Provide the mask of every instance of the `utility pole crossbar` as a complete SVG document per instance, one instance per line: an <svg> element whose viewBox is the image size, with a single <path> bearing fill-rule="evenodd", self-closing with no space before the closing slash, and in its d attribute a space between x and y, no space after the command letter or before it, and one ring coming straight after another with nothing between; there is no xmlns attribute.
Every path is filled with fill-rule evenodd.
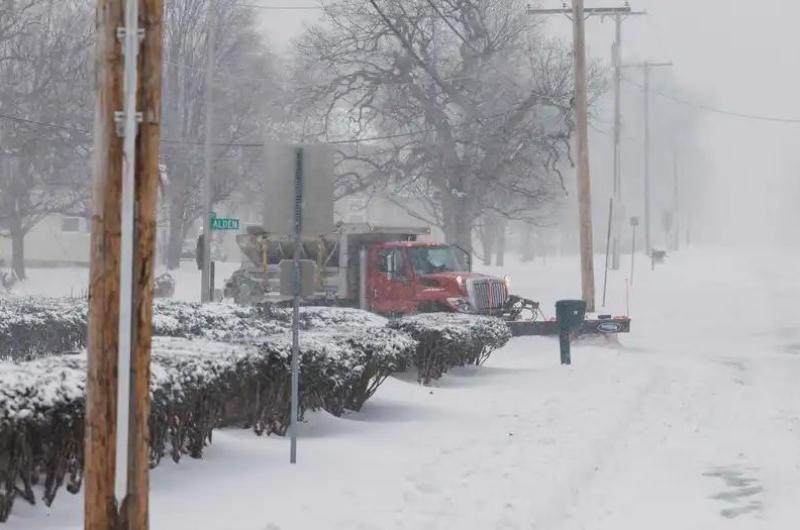
<svg viewBox="0 0 800 530"><path fill-rule="evenodd" d="M634 11L628 6L622 7L611 7L589 8L584 8L584 17L588 18L592 16L605 16L628 15L641 15L646 14L646 11ZM543 15L564 14L569 16L573 14L573 8L547 9L541 9L527 8L527 14L532 15Z"/></svg>

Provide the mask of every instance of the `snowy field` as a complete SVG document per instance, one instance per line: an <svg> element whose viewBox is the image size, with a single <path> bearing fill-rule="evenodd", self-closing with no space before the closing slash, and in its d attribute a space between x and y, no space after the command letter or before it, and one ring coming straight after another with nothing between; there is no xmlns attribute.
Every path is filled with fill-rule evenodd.
<svg viewBox="0 0 800 530"><path fill-rule="evenodd" d="M288 440L276 437L258 438L248 431L232 430L217 432L202 461L165 462L152 473L151 528L158 530L239 529L243 530L516 529L591 530L796 529L800 520L800 327L798 314L800 255L771 255L720 250L680 252L653 273L641 257L629 298L635 329L616 344L599 341L574 345L572 367L559 366L557 341L543 338L518 338L494 355L484 368L455 370L431 387L419 387L411 377L391 378L359 413L338 419L321 412L309 416L300 436L298 465L288 464ZM514 291L541 300L550 315L554 300L578 295L578 258L561 258L526 265L513 264L497 274L511 273ZM81 498L61 491L52 510L19 501L5 529L82 529ZM61 275L31 270L32 280L23 286L30 294L65 294L80 289L86 273L66 270ZM612 274L609 284L609 312L625 312L627 260L624 273ZM178 274L178 298L193 300L196 270Z"/></svg>

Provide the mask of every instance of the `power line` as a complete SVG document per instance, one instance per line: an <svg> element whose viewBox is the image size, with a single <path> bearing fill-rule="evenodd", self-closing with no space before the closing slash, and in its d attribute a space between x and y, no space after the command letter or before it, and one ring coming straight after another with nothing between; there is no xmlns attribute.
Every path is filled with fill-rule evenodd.
<svg viewBox="0 0 800 530"><path fill-rule="evenodd" d="M356 144L374 141L393 139L421 135L436 131L436 127L429 127L414 131L343 140L334 140L326 142L335 145ZM71 126L38 121L4 114L0 114L0 119L3 119L35 125L79 132L86 134L93 134L89 130ZM506 111L489 115L479 119L465 120L454 125L454 127L462 127L482 123L484 119L490 119L503 117L517 111L514 108ZM215 147L234 147L249 148L264 147L266 143L260 142L247 143L243 142L212 142ZM185 145L203 145L204 141L196 140L184 140L168 138L161 138L162 143ZM516 105L524 103L519 101Z"/></svg>
<svg viewBox="0 0 800 530"><path fill-rule="evenodd" d="M237 3L236 6L240 7L267 10L294 10L298 11L305 10L321 10L325 8L322 6L271 6L253 4L241 3Z"/></svg>
<svg viewBox="0 0 800 530"><path fill-rule="evenodd" d="M46 122L39 121L0 113L0 119L3 119L15 122L35 125L43 127L52 128L63 130L67 130L89 134L91 134L91 131L77 127Z"/></svg>
<svg viewBox="0 0 800 530"><path fill-rule="evenodd" d="M707 112L750 120L792 124L800 124L800 119L760 115L727 110L700 103L695 102L685 99L653 89L649 89L648 92L663 98L679 104L693 107ZM640 89L645 90L644 85L623 77L623 81Z"/></svg>

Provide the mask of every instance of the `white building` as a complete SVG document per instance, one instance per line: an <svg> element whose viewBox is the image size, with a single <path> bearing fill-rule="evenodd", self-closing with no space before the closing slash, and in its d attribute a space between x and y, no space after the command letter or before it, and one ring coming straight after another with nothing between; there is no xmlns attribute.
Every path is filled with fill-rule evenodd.
<svg viewBox="0 0 800 530"><path fill-rule="evenodd" d="M25 261L27 266L88 266L90 249L90 221L84 218L60 215L50 215L39 222L26 234L24 242ZM8 266L11 262L12 248L11 239L3 236L0 240L0 257Z"/></svg>

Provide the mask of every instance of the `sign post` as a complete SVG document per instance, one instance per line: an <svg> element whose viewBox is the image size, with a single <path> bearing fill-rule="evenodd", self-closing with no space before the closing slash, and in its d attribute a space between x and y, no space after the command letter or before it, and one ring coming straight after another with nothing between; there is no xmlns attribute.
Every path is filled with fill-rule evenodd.
<svg viewBox="0 0 800 530"><path fill-rule="evenodd" d="M299 388L299 303L301 287L300 283L300 260L302 249L302 216L303 194L303 156L304 152L302 147L296 147L295 152L294 195L294 221L293 290L292 347L291 370L290 463L295 464L297 457L297 432Z"/></svg>
<svg viewBox="0 0 800 530"><path fill-rule="evenodd" d="M635 260L636 238L636 229L639 224L639 218L634 216L630 218L630 223L632 227L632 244L631 259L630 276L630 280L631 286L633 282L634 266Z"/></svg>

